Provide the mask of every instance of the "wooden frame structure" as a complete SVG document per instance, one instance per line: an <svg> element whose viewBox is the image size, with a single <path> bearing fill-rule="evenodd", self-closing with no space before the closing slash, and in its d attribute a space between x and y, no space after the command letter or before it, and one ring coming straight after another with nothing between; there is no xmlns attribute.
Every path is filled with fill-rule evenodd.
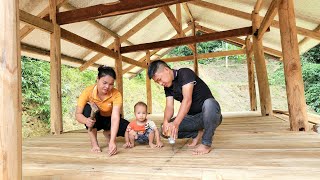
<svg viewBox="0 0 320 180"><path fill-rule="evenodd" d="M294 131L308 131L306 107L299 54L299 45L297 39L297 34L320 41L320 34L318 30L311 31L301 27L296 27L293 0L273 0L265 17L258 16L262 1L258 0L251 14L203 1L175 0L157 1L159 0L139 1L143 4L137 5L138 0L121 0L117 4L99 5L57 13L58 8L65 0L50 0L50 6L41 12L37 17L19 9L18 0L6 0L0 2L0 29L7 37L1 36L0 85L1 104L0 109L1 124L0 128L1 136L1 157L4 163L1 164L2 170L0 179L21 179L21 85L20 44L20 38L25 38L35 27L50 33L50 43L51 103L51 129L53 134L60 134L63 130L61 110L61 57L67 57L61 54L61 39L65 40L98 53L91 60L84 62L76 58L68 57L71 60L83 63L79 69L83 70L95 63L103 56L112 57L116 62L115 68L117 75L117 88L123 93L122 76L135 66L146 69L152 58L160 49L180 45L188 45L194 52L193 56L180 57L164 59L167 63L186 60L194 60L194 71L198 72L197 60L203 58L243 54L247 55L249 88L250 94L250 106L252 111L257 109L254 81L254 65L252 59L254 53L255 71L257 75L260 97L261 113L264 117L272 115L272 107L264 53L271 54L283 58L290 117L290 129ZM91 41L60 27L60 25L111 16L146 10L153 8L158 8L134 27L121 36L103 27L102 28L110 34L115 37L115 41L107 47ZM194 5L247 19L252 20L252 27L243 28L219 32L213 30L197 24L186 2ZM121 43L125 41L162 13L165 14L177 33L171 40L135 45L121 47ZM245 45L245 49L236 51L218 52L206 54L197 54L195 43L218 39L238 44ZM269 48L265 48L262 43L263 37L269 26L279 28L281 36L282 52ZM188 27L183 30L181 20L181 5L176 3L183 3L183 7L192 21ZM146 79L148 113L152 113L151 89L150 80ZM145 56L137 60L126 57L124 53L140 51L146 51ZM48 52L44 51L22 44L22 48L30 51L48 55ZM29 24L19 32L19 19L23 22ZM176 4L176 18L168 6ZM196 36L197 30L208 33L201 36ZM185 37L187 31L192 30L193 36ZM123 69L122 62L132 65ZM273 19L278 12L279 22ZM246 40L239 39L238 36L247 36Z"/></svg>

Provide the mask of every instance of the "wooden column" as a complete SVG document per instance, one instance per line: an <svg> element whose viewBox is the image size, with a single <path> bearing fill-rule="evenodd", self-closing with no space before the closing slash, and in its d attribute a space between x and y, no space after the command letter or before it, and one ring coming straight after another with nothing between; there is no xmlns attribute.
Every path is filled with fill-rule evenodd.
<svg viewBox="0 0 320 180"><path fill-rule="evenodd" d="M151 85L151 81L148 76L147 73L148 69L146 69L146 88L147 100L147 104L148 108L147 110L148 114L151 114L152 112L152 100ZM148 67L150 63L150 51L146 51L146 61Z"/></svg>
<svg viewBox="0 0 320 180"><path fill-rule="evenodd" d="M258 40L256 35L254 35L253 38L253 46L255 62L256 71L258 83L260 99L260 103L261 111L262 116L267 116L272 115L272 105L271 101L270 90L268 80L267 71L263 48L262 39ZM254 11L252 13L253 33L258 29L260 25L260 22L259 13Z"/></svg>
<svg viewBox="0 0 320 180"><path fill-rule="evenodd" d="M247 37L245 41L246 43L246 54L247 60L248 78L249 89L250 103L250 107L251 111L256 111L257 109L257 101L256 96L255 81L254 70L254 66L252 58L252 47L249 36Z"/></svg>
<svg viewBox="0 0 320 180"><path fill-rule="evenodd" d="M123 99L123 82L122 65L122 56L120 50L121 47L120 38L115 38L115 43L114 41L115 46L114 51L118 53L118 59L115 60L115 71L117 76L116 79L116 86L120 93L121 93ZM121 112L122 116L124 116L123 107L122 105Z"/></svg>
<svg viewBox="0 0 320 180"><path fill-rule="evenodd" d="M194 59L194 71L197 76L199 76L198 63L198 59L197 48L196 43L192 44L194 45L194 49L193 53ZM196 31L195 22L192 22L192 30L193 36L196 36Z"/></svg>
<svg viewBox="0 0 320 180"><path fill-rule="evenodd" d="M61 33L60 26L57 24L56 19L56 15L57 9L56 5L56 0L50 0L50 19L52 20L53 26L53 33L50 34L50 106L51 114L50 112L51 132L54 134L59 134L63 131L62 116L62 111L61 88Z"/></svg>
<svg viewBox="0 0 320 180"><path fill-rule="evenodd" d="M294 4L293 0L282 0L279 7L279 15L280 29L283 58L284 70L285 76L286 88L288 103L290 126L291 130L295 131L304 130L309 130L307 117L305 96L304 95L304 86L303 82L301 65L298 46L297 34L294 9Z"/></svg>
<svg viewBox="0 0 320 180"><path fill-rule="evenodd" d="M22 118L21 95L21 61L20 50L19 27L19 9L18 0L12 0L8 1L1 1L0 4L0 58L0 159L0 179L7 180L17 180L22 179L22 131L21 124Z"/></svg>

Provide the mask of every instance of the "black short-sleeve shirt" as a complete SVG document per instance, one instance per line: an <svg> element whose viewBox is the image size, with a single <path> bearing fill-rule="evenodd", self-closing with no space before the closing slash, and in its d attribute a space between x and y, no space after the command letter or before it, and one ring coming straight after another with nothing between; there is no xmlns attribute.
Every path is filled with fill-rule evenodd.
<svg viewBox="0 0 320 180"><path fill-rule="evenodd" d="M174 75L174 79L172 83L171 87L166 87L164 88L166 96L166 97L173 96L174 99L178 101L182 102L183 98L182 90L182 86L183 86L189 83L194 83L194 86L192 96L192 103L190 109L188 113L189 115L193 115L201 112L202 110L202 106L205 100L209 98L214 98L208 86L190 69L186 68L182 68L178 70L173 70Z"/></svg>

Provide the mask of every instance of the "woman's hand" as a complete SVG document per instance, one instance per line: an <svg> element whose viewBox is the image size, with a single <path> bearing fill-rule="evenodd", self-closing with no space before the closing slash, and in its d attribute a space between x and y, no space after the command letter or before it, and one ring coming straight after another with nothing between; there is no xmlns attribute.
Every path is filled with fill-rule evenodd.
<svg viewBox="0 0 320 180"><path fill-rule="evenodd" d="M110 141L109 146L109 150L108 155L111 156L116 154L117 152L117 147L115 142L114 141Z"/></svg>
<svg viewBox="0 0 320 180"><path fill-rule="evenodd" d="M89 118L86 118L86 123L84 124L88 127L93 127L96 121L95 119L93 120Z"/></svg>

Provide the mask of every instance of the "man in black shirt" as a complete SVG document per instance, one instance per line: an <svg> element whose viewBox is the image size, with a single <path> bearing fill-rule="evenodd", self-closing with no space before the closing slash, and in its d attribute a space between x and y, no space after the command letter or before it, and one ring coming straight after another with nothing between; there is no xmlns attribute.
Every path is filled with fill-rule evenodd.
<svg viewBox="0 0 320 180"><path fill-rule="evenodd" d="M193 142L189 146L195 146L202 135L202 143L194 150L193 154L205 154L211 152L212 139L215 129L221 124L222 118L220 107L218 102L214 98L209 88L193 71L187 68L182 68L178 70L172 70L164 61L158 60L152 62L148 68L148 75L151 80L151 77L154 81L164 87L166 98L166 105L164 115L163 127L162 128L164 133L173 135L173 138L193 138ZM174 99L180 101L181 103L177 116L172 119L174 112Z"/></svg>

